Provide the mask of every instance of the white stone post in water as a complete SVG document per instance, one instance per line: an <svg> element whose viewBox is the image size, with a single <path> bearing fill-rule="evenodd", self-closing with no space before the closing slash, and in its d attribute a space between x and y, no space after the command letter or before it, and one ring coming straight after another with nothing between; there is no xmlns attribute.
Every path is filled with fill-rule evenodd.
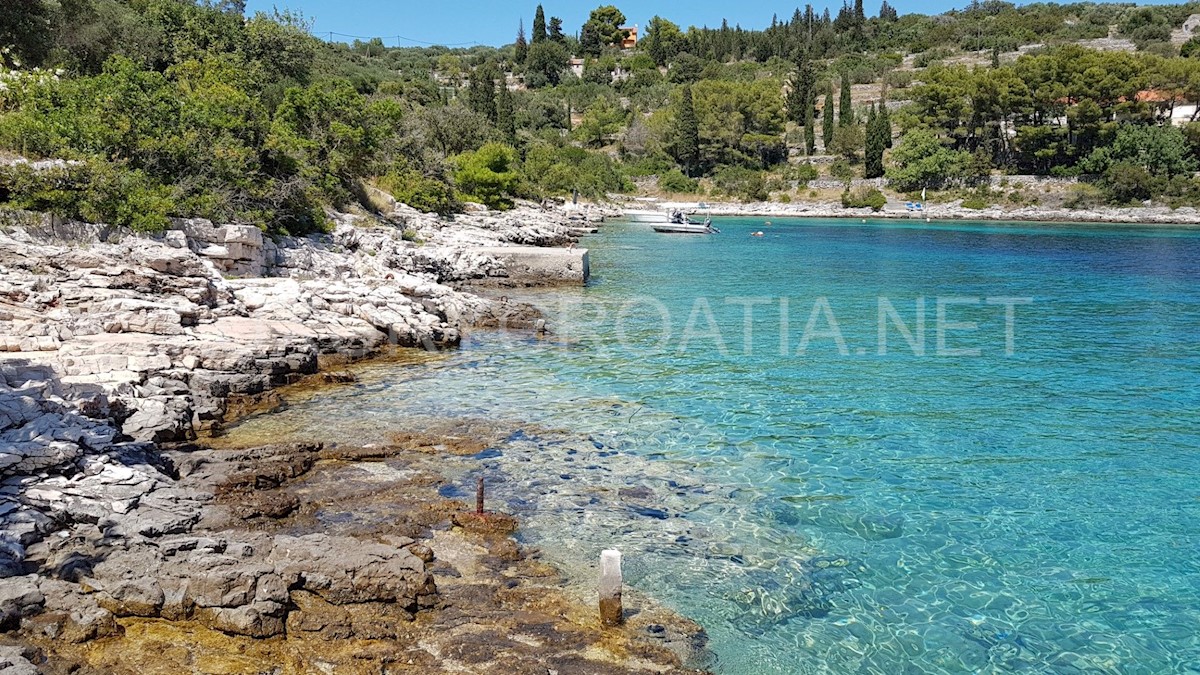
<svg viewBox="0 0 1200 675"><path fill-rule="evenodd" d="M601 569L599 587L599 605L602 626L618 626L624 622L621 594L622 588L621 553L617 550L604 550L601 554Z"/></svg>

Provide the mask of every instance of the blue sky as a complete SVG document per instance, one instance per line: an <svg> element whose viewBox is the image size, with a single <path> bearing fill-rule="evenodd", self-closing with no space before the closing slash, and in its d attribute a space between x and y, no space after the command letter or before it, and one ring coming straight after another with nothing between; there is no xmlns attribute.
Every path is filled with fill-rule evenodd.
<svg viewBox="0 0 1200 675"><path fill-rule="evenodd" d="M440 44L473 43L496 45L511 43L515 37L519 20L524 18L527 34L538 2L501 2L478 0L451 2L402 0L398 2L381 0L248 0L246 12L269 11L275 6L297 10L314 21L314 34L333 32L367 36L403 36L416 40ZM554 1L543 2L547 16L560 16L568 33L575 33L594 7L603 4L616 4L632 23L643 25L657 13L685 27L691 25L717 27L724 18L745 28L764 28L770 24L773 13L778 13L781 20L790 18L796 3L764 0L693 0L689 2L671 2L648 0L624 0ZM907 2L898 0L892 3L903 13L907 11L936 12L963 5L968 1ZM864 0L869 14L878 12L880 0ZM830 9L835 12L842 5L839 0ZM813 1L819 11L826 5ZM387 40L389 47L398 43Z"/></svg>

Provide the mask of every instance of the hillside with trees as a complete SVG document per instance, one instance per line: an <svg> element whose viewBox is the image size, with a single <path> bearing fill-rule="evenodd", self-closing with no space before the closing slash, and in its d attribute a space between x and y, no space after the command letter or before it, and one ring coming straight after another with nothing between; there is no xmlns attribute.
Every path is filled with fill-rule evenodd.
<svg viewBox="0 0 1200 675"><path fill-rule="evenodd" d="M0 173L0 204L147 230L162 229L173 216L256 224L268 231L295 234L325 229L327 208L371 203L367 191L376 187L419 209L450 214L472 201L504 209L516 200L643 191L725 199L789 201L816 197L808 181L835 182L848 201L877 197L849 192L856 179L885 179L889 190L902 195L934 190L969 203L1034 200L1039 196L995 188L1005 174L1052 176L1069 181L1068 204L1200 203L1200 117L1200 38L1180 29L1200 4L1139 7L1129 4L1016 5L990 0L936 16L900 15L886 1L870 16L860 0L835 12L807 6L757 32L734 26L684 28L658 15L644 27L635 48L624 48L628 19L615 5L597 7L582 26L569 27L539 4L529 25L516 23L512 45L465 49L388 47L380 39L350 44L322 41L299 14L245 15L242 3L183 0L30 0L0 15Z"/></svg>

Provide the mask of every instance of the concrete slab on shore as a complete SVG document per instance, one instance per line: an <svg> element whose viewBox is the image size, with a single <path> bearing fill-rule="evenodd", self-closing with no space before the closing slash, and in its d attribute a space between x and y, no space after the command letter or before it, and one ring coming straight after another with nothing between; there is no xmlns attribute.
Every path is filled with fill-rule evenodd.
<svg viewBox="0 0 1200 675"><path fill-rule="evenodd" d="M548 282L575 283L585 283L591 274L587 248L563 248L514 246L512 247L485 247L476 249L481 253L495 258L504 264L507 270L509 280L515 282L530 282L540 285Z"/></svg>

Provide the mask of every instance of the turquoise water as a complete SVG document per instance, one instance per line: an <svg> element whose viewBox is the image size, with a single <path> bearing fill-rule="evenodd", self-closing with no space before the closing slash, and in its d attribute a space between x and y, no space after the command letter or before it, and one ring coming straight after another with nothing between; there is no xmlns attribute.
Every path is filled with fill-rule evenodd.
<svg viewBox="0 0 1200 675"><path fill-rule="evenodd" d="M504 472L511 507L522 512L531 543L556 544L551 555L585 568L604 545L626 548L631 584L704 623L719 660L710 666L725 673L1161 673L1200 672L1200 231L1140 228L809 221L722 220L720 236L659 236L643 225L614 223L587 241L595 277L587 288L542 292L536 299L550 312L555 338L538 341L517 334L476 333L459 352L293 408L273 422L291 428L318 427L347 441L429 415L481 418L568 428L589 441L589 473L546 443L520 436L463 469ZM622 500L603 491L606 482L652 485L663 513L618 508Z"/></svg>

